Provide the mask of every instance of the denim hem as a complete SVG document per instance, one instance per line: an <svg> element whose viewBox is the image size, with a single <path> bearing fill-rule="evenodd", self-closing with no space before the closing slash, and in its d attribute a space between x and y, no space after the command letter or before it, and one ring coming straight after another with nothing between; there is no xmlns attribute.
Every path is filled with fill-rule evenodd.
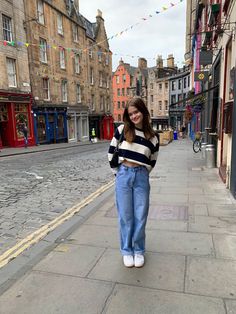
<svg viewBox="0 0 236 314"><path fill-rule="evenodd" d="M122 257L123 256L128 255L132 255L133 257L134 253L133 251L131 252L129 252L121 250Z"/></svg>

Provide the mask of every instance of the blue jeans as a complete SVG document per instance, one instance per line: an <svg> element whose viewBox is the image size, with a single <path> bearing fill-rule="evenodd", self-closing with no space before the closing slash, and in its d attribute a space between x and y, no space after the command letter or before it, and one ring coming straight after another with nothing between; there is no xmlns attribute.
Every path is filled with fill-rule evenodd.
<svg viewBox="0 0 236 314"><path fill-rule="evenodd" d="M149 174L145 166L133 167L128 167L124 165L121 165L118 170L116 177L116 203L118 212L120 232L120 248L122 255L144 254L145 250L145 229L149 207L149 197L150 193Z"/></svg>

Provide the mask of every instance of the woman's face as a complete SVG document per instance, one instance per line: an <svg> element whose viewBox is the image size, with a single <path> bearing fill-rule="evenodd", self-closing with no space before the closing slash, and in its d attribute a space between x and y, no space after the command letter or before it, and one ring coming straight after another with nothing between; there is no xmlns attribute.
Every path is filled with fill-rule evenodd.
<svg viewBox="0 0 236 314"><path fill-rule="evenodd" d="M135 126L139 128L142 128L143 120L143 114L139 111L138 110L135 106L130 106L129 105L128 110L129 117L132 123L134 123Z"/></svg>

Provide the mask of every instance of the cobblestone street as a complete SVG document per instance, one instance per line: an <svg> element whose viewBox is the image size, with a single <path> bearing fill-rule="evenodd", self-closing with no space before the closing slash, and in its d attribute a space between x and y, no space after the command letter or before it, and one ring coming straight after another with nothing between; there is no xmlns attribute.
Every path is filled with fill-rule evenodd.
<svg viewBox="0 0 236 314"><path fill-rule="evenodd" d="M80 201L103 185L111 180L113 176L109 168L106 155L108 143L103 143L53 151L7 157L0 159L0 171L1 175L0 188L0 254L1 254L20 240L26 236L47 223L75 204Z"/></svg>

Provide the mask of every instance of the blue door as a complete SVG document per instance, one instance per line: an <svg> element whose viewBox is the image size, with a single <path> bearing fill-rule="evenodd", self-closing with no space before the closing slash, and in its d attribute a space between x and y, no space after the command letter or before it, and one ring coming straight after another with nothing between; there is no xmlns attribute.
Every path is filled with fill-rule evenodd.
<svg viewBox="0 0 236 314"><path fill-rule="evenodd" d="M50 142L54 142L56 140L55 137L55 131L53 130L55 130L54 126L54 122L49 122L49 136Z"/></svg>

